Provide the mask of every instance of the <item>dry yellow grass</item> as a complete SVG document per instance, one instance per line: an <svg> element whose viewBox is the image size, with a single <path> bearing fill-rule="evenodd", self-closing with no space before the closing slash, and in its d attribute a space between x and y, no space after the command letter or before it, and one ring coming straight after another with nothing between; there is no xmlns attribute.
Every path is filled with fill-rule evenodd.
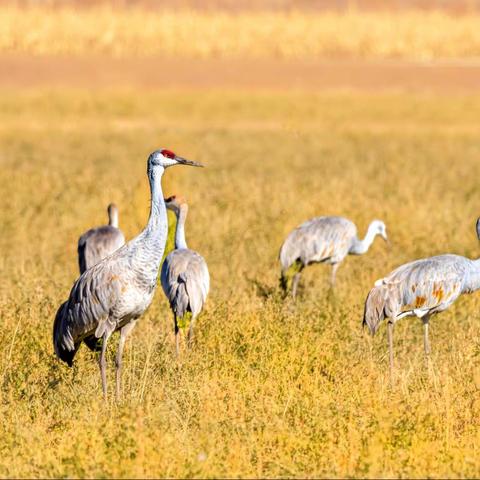
<svg viewBox="0 0 480 480"><path fill-rule="evenodd" d="M407 260L447 251L477 257L480 247L474 233L475 218L480 214L478 183L480 176L478 132L480 97L384 96L289 94L169 94L117 92L101 94L3 92L0 101L0 182L3 190L0 217L0 457L0 477L148 477L327 476L478 477L480 473L480 349L479 294L461 298L450 310L431 320L432 367L424 365L421 322L409 318L400 322L396 331L397 381L390 389L387 371L385 328L373 339L360 329L363 301L374 280ZM165 193L183 192L191 203L186 235L192 247L203 253L209 264L213 284L206 311L198 320L196 345L178 365L174 353L172 321L161 289L127 344L124 369L125 395L122 403L102 403L99 373L94 356L82 347L72 371L54 358L50 335L54 314L77 275L76 241L82 230L105 221L105 206L113 199L120 207L120 224L129 239L139 231L148 216L148 190L145 172L146 154L161 145L209 165L205 170L178 167L167 172ZM288 230L315 214L343 214L355 220L362 232L373 217L385 219L393 245L389 251L380 241L364 257L348 258L339 270L337 296L327 295L328 271L320 265L306 270L302 297L296 305L279 299L277 251ZM113 339L109 355L110 386L113 380Z"/></svg>
<svg viewBox="0 0 480 480"><path fill-rule="evenodd" d="M49 10L41 7L22 8L4 5L0 10L0 53L16 53L40 55L84 55L143 56L158 55L200 58L223 57L272 57L294 59L329 57L354 57L379 59L400 58L425 60L443 58L478 58L480 54L480 14L456 17L444 12L409 11L401 13L351 11L344 13L311 13L301 12L281 13L261 12L233 14L186 11L147 11L140 8L120 9L99 6L89 9L62 8Z"/></svg>

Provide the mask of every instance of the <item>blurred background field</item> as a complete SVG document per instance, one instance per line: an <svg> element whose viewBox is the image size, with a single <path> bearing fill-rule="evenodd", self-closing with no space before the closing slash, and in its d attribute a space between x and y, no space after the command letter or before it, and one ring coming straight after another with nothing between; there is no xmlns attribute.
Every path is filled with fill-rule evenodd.
<svg viewBox="0 0 480 480"><path fill-rule="evenodd" d="M305 1L294 13L287 2L260 11L247 3L239 11L220 0L197 9L171 1L169 11L160 11L155 4L1 4L0 15L0 319L0 477L478 477L480 473L480 365L479 294L464 297L431 322L432 361L424 364L421 322L409 318L396 327L397 379L390 387L385 327L372 339L361 328L363 302L374 281L405 261L448 251L476 258L480 247L474 231L478 215L480 80L477 65L477 3L393 2L387 10L351 2L326 8ZM191 204L186 231L190 246L205 255L213 283L205 313L198 319L196 344L179 362L175 361L172 319L161 289L127 343L124 364L125 399L103 405L96 357L82 347L73 371L55 360L51 340L53 317L77 276L76 242L82 231L106 221L106 205L114 200L120 208L120 225L129 240L141 230L148 216L149 194L145 171L147 154L161 146L208 165L204 170L177 167L166 172L164 194L183 193ZM355 220L362 235L371 219L382 218L387 224L392 247L376 241L368 255L347 259L339 269L336 295L328 292L328 269L320 265L306 270L299 302L283 301L278 293L278 250L287 233L305 219L319 214L340 214ZM109 353L110 387L113 383L114 337ZM448 69L438 58L450 57ZM249 35L235 37L245 27Z"/></svg>
<svg viewBox="0 0 480 480"><path fill-rule="evenodd" d="M216 12L188 9L157 9L146 12L143 7L117 8L107 4L83 8L75 8L67 5L50 8L39 6L20 7L16 6L0 6L0 54L67 55L111 55L115 57L158 56L196 58L220 58L239 57L295 59L330 58L405 59L425 60L461 58L478 59L480 55L480 10L466 15L453 15L450 11L408 10L400 12L391 10L371 11L353 8L342 11L307 11L293 8L288 11L244 11L234 12L227 10Z"/></svg>

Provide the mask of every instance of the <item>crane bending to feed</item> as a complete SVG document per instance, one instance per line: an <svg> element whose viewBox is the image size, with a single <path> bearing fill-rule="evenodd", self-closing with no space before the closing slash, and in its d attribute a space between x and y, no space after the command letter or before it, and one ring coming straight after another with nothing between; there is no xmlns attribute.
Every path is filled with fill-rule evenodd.
<svg viewBox="0 0 480 480"><path fill-rule="evenodd" d="M381 236L387 241L386 225L381 221L376 219L370 223L365 239L360 240L357 235L357 229L354 223L346 218L335 216L322 216L308 220L295 229L289 234L281 247L279 257L281 265L281 284L285 292L289 289L290 279L293 273L292 290L292 295L295 299L302 270L308 265L315 263L327 263L332 265L331 285L334 286L336 274L339 265L348 254L359 255L366 253L377 235Z"/></svg>
<svg viewBox="0 0 480 480"><path fill-rule="evenodd" d="M120 396L122 355L126 338L133 329L137 320L145 311L152 301L156 286L158 273L166 242L168 226L166 210L163 198L161 180L166 168L178 164L198 166L202 165L179 157L169 150L163 149L151 153L146 164L151 194L151 206L149 219L145 228L141 233L118 250L82 274L74 284L68 300L60 306L55 319L53 329L53 341L56 355L70 366L83 340L91 349L98 337L103 339L99 362L104 398L107 393L106 368L105 356L108 339L114 331L120 330L120 338L116 358L116 394Z"/></svg>
<svg viewBox="0 0 480 480"><path fill-rule="evenodd" d="M431 315L446 310L462 293L472 293L480 288L480 259L472 260L459 255L445 254L407 263L399 267L384 278L376 281L374 287L368 294L365 305L363 325L367 325L372 335L376 333L382 320L388 317L388 338L390 369L393 370L393 336L394 324L403 317L412 316L422 319L424 327L424 351L427 356L430 352L430 347L428 335L429 320ZM477 236L480 240L480 218L476 225Z"/></svg>
<svg viewBox="0 0 480 480"><path fill-rule="evenodd" d="M125 244L125 238L122 232L118 227L118 209L116 205L111 202L108 207L109 224L95 228L90 229L81 236L78 241L78 257L80 274L99 262Z"/></svg>
<svg viewBox="0 0 480 480"><path fill-rule="evenodd" d="M184 227L188 210L188 206L184 198L179 196L172 196L165 200L166 207L175 213L177 221L175 235L175 249L166 257L161 270L161 282L163 290L170 304L174 317L175 340L177 357L179 353L179 318L184 325L187 316L191 315L190 324L187 336L187 345L190 345L192 339L195 319L200 313L208 296L210 279L207 265L203 257L196 252L188 248L185 238L185 232Z"/></svg>

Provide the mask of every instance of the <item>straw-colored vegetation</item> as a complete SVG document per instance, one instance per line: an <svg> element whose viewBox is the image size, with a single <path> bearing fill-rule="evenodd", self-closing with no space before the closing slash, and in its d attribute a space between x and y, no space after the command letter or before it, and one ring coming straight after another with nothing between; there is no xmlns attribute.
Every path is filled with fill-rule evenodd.
<svg viewBox="0 0 480 480"><path fill-rule="evenodd" d="M407 260L447 251L476 257L480 251L473 227L480 212L478 119L480 115L480 97L377 96L288 94L273 95L116 93L102 94L3 94L0 100L0 182L3 188L0 215L0 477L16 477L144 477L331 476L478 477L480 473L480 295L465 296L431 323L432 358L430 368L424 364L421 321L401 320L396 331L397 377L391 389L387 369L385 327L372 340L361 328L363 300L375 279ZM125 355L125 394L122 403L102 402L99 372L94 356L82 347L73 371L55 360L50 336L54 314L77 275L76 241L82 230L105 221L105 206L113 199L120 207L120 223L129 239L146 223L149 202L145 166L147 153L162 145L208 165L205 169L172 168L167 172L165 193L183 192L191 203L187 234L191 246L204 254L211 270L212 288L206 311L199 319L196 346L179 363L175 360L172 321L161 290L129 341ZM279 299L277 249L290 229L315 214L343 214L355 220L363 233L371 218L385 219L392 243L390 249L378 241L366 256L346 259L338 274L338 290L334 297L327 292L329 270L320 266L305 271L304 289L297 304ZM111 387L113 383L113 340L109 357Z"/></svg>
<svg viewBox="0 0 480 480"><path fill-rule="evenodd" d="M142 56L159 55L201 58L224 57L272 57L293 59L329 57L400 58L425 60L443 58L480 58L480 14L455 17L444 12L431 12L409 11L401 13L349 11L345 13L309 13L305 12L273 13L250 12L238 14L185 11L148 11L138 8L112 10L102 6L77 10L66 8L47 10L43 8L22 8L5 6L0 8L0 53L19 53L39 55L87 55Z"/></svg>

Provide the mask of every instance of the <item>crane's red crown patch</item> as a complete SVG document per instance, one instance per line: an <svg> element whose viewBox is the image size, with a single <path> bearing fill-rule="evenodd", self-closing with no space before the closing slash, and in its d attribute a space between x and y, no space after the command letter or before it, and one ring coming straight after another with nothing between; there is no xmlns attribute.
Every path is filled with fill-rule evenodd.
<svg viewBox="0 0 480 480"><path fill-rule="evenodd" d="M167 149L162 149L161 152L163 156L171 159L175 158L175 154L171 151Z"/></svg>

